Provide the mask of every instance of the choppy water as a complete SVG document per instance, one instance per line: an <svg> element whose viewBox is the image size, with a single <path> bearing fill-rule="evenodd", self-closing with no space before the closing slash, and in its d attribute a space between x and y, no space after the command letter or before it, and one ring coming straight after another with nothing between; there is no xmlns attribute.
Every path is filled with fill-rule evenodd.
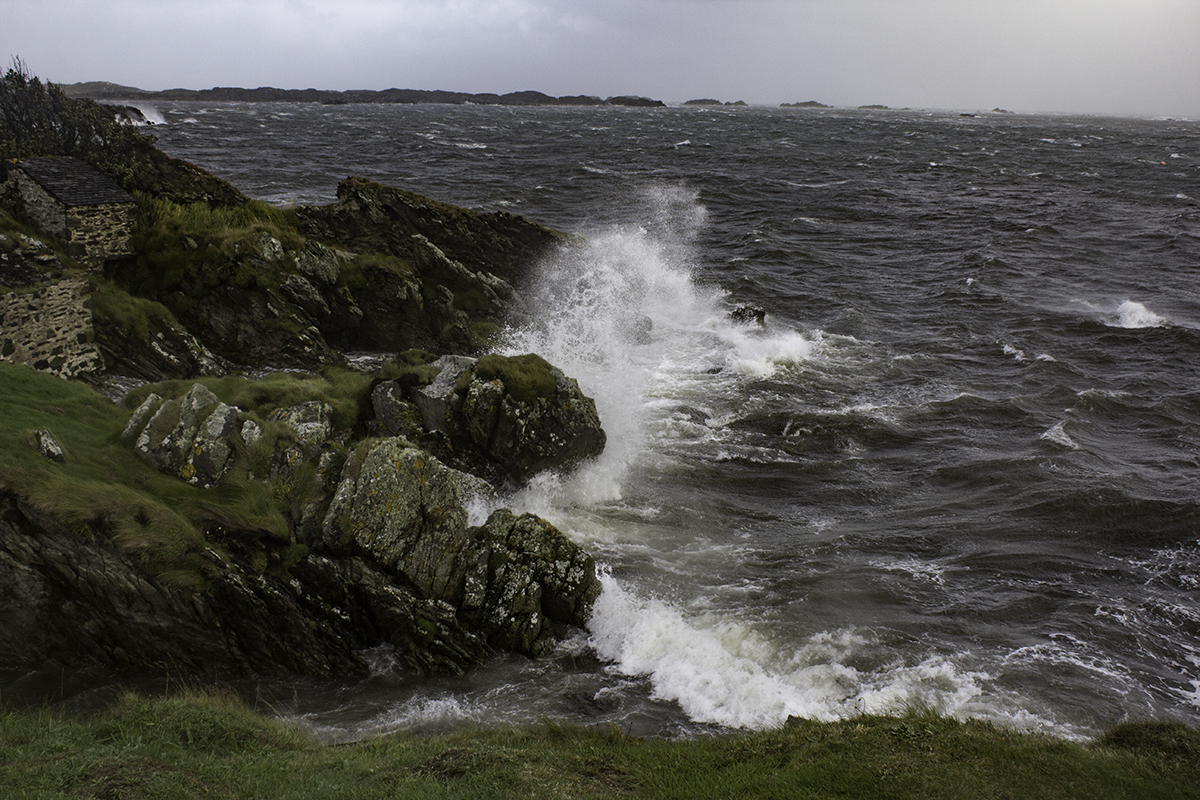
<svg viewBox="0 0 1200 800"><path fill-rule="evenodd" d="M510 331L507 351L537 351L572 374L595 397L611 443L603 458L572 476L544 478L509 503L547 516L597 555L606 585L588 631L539 662L504 656L461 679L420 679L391 670L386 648L375 652L379 673L361 684L270 687L279 708L333 741L395 729L438 729L461 723L529 722L547 716L665 735L778 725L790 714L825 719L918 706L1071 736L1085 736L1123 719L1153 717L1200 723L1200 212L1200 124L1195 122L849 111L170 104L161 106L160 146L273 203L330 202L339 179L358 174L472 208L509 210L591 237L583 251L544 265L542 279L524 290L553 310L540 329ZM767 309L765 329L738 326L727 312L743 302ZM626 334L644 316L654 323L647 341Z"/></svg>

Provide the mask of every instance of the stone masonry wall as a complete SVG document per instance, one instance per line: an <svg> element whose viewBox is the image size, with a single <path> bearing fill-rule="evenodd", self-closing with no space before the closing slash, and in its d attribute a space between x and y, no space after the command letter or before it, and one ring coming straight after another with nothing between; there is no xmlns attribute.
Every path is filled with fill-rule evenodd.
<svg viewBox="0 0 1200 800"><path fill-rule="evenodd" d="M137 205L130 203L108 204L66 209L66 226L69 253L78 260L90 266L102 266L105 259L132 253L131 242L137 219Z"/></svg>
<svg viewBox="0 0 1200 800"><path fill-rule="evenodd" d="M66 242L68 238L68 227L65 207L42 187L19 170L13 170L11 174L15 176L25 207L25 213L40 229Z"/></svg>
<svg viewBox="0 0 1200 800"><path fill-rule="evenodd" d="M101 371L104 366L103 358L95 344L92 317L88 303L89 297L86 279L70 279L46 286L31 294L11 292L0 296L0 360L24 364L68 378Z"/></svg>

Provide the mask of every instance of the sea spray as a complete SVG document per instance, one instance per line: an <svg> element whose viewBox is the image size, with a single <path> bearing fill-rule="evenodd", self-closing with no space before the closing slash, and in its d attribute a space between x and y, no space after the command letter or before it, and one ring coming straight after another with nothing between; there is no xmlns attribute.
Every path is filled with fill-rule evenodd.
<svg viewBox="0 0 1200 800"><path fill-rule="evenodd" d="M509 503L550 518L590 545L621 577L609 573L589 626L593 650L621 674L649 679L655 698L676 703L693 722L757 729L781 724L790 716L831 719L865 711L884 713L916 704L954 713L973 708L983 678L936 657L911 665L884 660L877 671L863 672L851 665L876 646L867 637L849 632L815 633L806 641L739 618L729 606L731 586L716 578L708 603L701 585L739 558L735 550L697 530L659 519L680 512L656 507L666 499L653 497L656 470L670 468L672 459L709 461L724 447L745 450L730 422L778 399L770 389L760 398L751 387L766 379L792 381L830 346L862 349L854 339L733 321L725 293L696 283L688 262L691 244L705 219L691 194L660 187L648 193L647 225L602 231L543 265L538 281L525 290L538 324L508 332L502 349L508 353L537 352L578 380L585 393L593 396L609 439L604 455L568 475L541 474ZM631 475L638 478L636 507L621 504ZM687 597L661 598L655 588L681 587Z"/></svg>

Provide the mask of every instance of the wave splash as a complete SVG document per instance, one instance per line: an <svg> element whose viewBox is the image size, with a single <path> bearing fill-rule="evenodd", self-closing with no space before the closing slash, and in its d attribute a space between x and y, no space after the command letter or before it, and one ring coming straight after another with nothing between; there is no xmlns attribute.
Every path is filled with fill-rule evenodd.
<svg viewBox="0 0 1200 800"><path fill-rule="evenodd" d="M681 404L741 406L750 386L766 378L788 379L835 344L821 333L741 325L732 319L727 294L696 282L689 264L706 215L694 192L681 187L657 186L643 193L644 226L604 230L546 263L535 286L524 290L537 324L510 331L500 349L509 354L537 352L578 380L585 393L594 398L609 439L603 455L569 475L542 475L508 504L539 513L597 547L600 561L639 561L628 552L653 550L670 558L672 537L680 533L637 523L638 510L621 505L623 481L640 465L650 475L660 451L669 447ZM820 634L799 643L740 622L733 610L716 608L699 615L654 597L655 571L677 573L679 564L640 565L602 576L604 588L589 625L592 649L618 673L648 679L657 699L675 702L692 721L756 730L781 724L791 715L825 720L854 714L899 712L914 705L953 714L987 715L979 701L987 676L963 670L936 655L917 663L896 663L890 654L876 671L863 672L850 665L865 649L878 649L861 635L848 632ZM704 436L706 423L695 423Z"/></svg>
<svg viewBox="0 0 1200 800"><path fill-rule="evenodd" d="M900 713L917 707L955 716L991 716L995 712L982 702L987 674L964 671L945 658L932 656L915 665L889 664L877 671L865 673L848 663L871 647L870 636L849 631L817 634L793 653L785 654L751 628L726 618L690 619L674 607L657 599L642 599L610 577L603 578L604 588L591 623L592 644L598 654L627 674L649 677L658 698L677 702L691 720L736 728L761 729L779 726L792 716L828 721L862 714Z"/></svg>

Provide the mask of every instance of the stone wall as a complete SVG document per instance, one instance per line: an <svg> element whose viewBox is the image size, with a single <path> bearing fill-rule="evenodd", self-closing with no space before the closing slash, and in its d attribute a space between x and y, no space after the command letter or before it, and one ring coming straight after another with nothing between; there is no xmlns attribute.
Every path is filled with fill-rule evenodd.
<svg viewBox="0 0 1200 800"><path fill-rule="evenodd" d="M24 364L68 378L101 371L104 366L103 358L95 344L87 281L83 279L64 279L55 284L48 285L31 294L12 292L0 296L0 360Z"/></svg>
<svg viewBox="0 0 1200 800"><path fill-rule="evenodd" d="M24 205L25 213L39 228L65 242L68 240L68 231L66 207L19 169L13 171Z"/></svg>
<svg viewBox="0 0 1200 800"><path fill-rule="evenodd" d="M98 267L110 258L132 254L131 242L137 219L137 206L132 203L114 203L101 205L70 208L66 209L66 220L68 251L70 255L86 265Z"/></svg>

